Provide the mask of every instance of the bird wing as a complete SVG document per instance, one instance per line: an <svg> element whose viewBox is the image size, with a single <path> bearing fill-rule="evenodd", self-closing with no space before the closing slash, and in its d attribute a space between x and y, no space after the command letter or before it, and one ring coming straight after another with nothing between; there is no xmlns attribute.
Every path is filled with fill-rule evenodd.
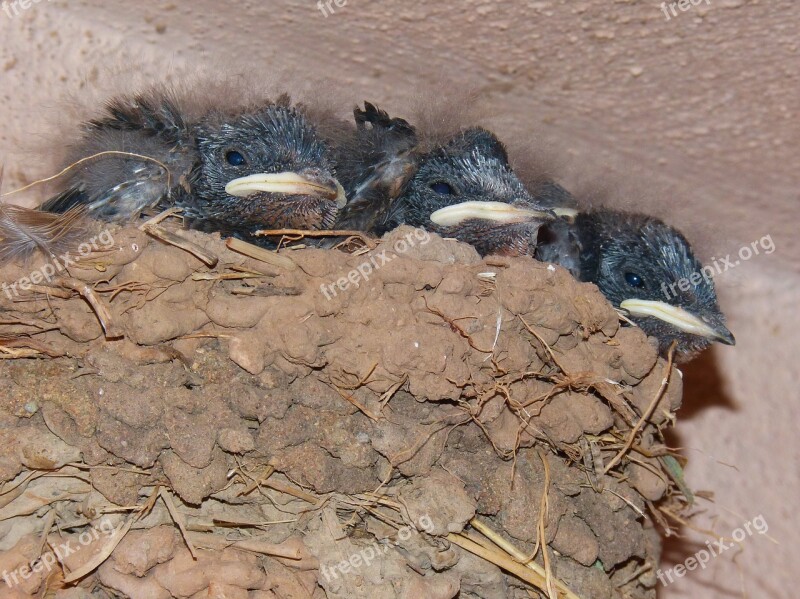
<svg viewBox="0 0 800 599"><path fill-rule="evenodd" d="M71 153L70 163L74 170L64 190L41 206L42 210L62 213L77 205L84 205L89 216L105 220L121 222L136 217L144 210L169 201L182 190L180 183L190 172L195 161L191 134L171 94L162 88L137 96L116 99L107 104L104 116L86 123L83 139Z"/></svg>
<svg viewBox="0 0 800 599"><path fill-rule="evenodd" d="M75 207L85 203L84 195L79 188L71 187L44 202L39 208L44 211L52 213L64 213Z"/></svg>
<svg viewBox="0 0 800 599"><path fill-rule="evenodd" d="M536 201L537 205L548 208L564 208L577 209L579 205L577 198L559 184L551 181L545 181L530 190Z"/></svg>
<svg viewBox="0 0 800 599"><path fill-rule="evenodd" d="M363 110L357 107L354 112L357 129L352 145L344 149L337 171L345 183L345 188L349 201L343 209L337 227L342 228L352 228L377 232L387 215L394 200L401 195L409 181L416 172L418 162L415 150L418 140L415 128L403 119L390 117L387 112L366 101Z"/></svg>
<svg viewBox="0 0 800 599"><path fill-rule="evenodd" d="M123 156L99 157L96 162L83 168L78 176L74 177L70 187L42 204L41 209L48 212L63 213L77 206L84 206L87 214L91 217L109 221L122 222L138 216L143 210L153 207L166 200L177 183L172 177L168 169L158 164L138 159L128 159Z"/></svg>

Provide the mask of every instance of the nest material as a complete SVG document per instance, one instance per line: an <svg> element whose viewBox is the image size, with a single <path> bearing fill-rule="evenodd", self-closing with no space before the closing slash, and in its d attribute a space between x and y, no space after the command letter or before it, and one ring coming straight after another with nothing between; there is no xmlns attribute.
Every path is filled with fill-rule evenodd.
<svg viewBox="0 0 800 599"><path fill-rule="evenodd" d="M401 228L387 236L377 248L354 253L308 248L248 256L232 251L218 236L186 231L171 234L183 247L167 244L131 227L113 231L114 244L17 296L0 295L0 482L0 571L14 572L70 539L95 531L93 542L3 590L3 596L77 598L91 597L370 598L564 597L652 599L661 547L655 525L686 503L678 465L665 449L659 429L672 421L681 399L681 380L639 329L620 326L618 315L592 285L576 282L566 271L525 258L481 260L469 246ZM0 275L7 283L31 274L41 263L6 265ZM351 274L370 262L369 280Z"/></svg>

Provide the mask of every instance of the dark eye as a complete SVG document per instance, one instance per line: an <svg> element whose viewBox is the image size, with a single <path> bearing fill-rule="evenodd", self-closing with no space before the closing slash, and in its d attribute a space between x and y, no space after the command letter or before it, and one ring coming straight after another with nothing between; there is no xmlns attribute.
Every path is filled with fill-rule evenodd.
<svg viewBox="0 0 800 599"><path fill-rule="evenodd" d="M632 272L627 272L624 276L626 281L629 286L636 288L640 288L644 286L644 282L641 277L637 274Z"/></svg>
<svg viewBox="0 0 800 599"><path fill-rule="evenodd" d="M233 166L240 166L245 165L246 161L243 155L239 152L235 150L231 150L225 153L225 158L228 163Z"/></svg>
<svg viewBox="0 0 800 599"><path fill-rule="evenodd" d="M453 189L447 182L437 182L430 185L430 187L435 193L443 195L456 195Z"/></svg>

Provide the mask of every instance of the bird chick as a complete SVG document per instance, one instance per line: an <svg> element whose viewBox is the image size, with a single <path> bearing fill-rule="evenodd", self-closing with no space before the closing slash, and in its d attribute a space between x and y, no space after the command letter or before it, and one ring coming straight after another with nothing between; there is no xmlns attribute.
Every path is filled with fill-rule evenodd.
<svg viewBox="0 0 800 599"><path fill-rule="evenodd" d="M69 156L68 164L79 162L80 168L74 171L64 190L41 207L46 211L63 212L77 205L85 205L89 215L103 220L121 222L135 218L147 209L181 208L187 227L254 240L253 233L260 229L278 228L329 229L345 200L343 190L336 180L330 149L303 110L283 96L274 102L265 101L236 108L192 107L192 93L181 94L165 87L156 87L141 94L117 98L108 103L102 116L84 124L82 137ZM218 98L220 105L230 104L229 98Z"/></svg>
<svg viewBox="0 0 800 599"><path fill-rule="evenodd" d="M357 229L380 235L402 224L420 227L447 237L453 237L471 244L482 253L518 254L532 251L539 223L554 217L552 213L540 209L510 167L505 147L493 133L480 127L470 127L444 136L430 132L421 133L405 119L393 118L370 103L365 103L365 108L354 111L358 131L350 142L339 144L338 170L349 200L336 224L338 229ZM432 217L440 209L458 204L458 211L443 219ZM510 206L517 208L512 213L506 209Z"/></svg>
<svg viewBox="0 0 800 599"><path fill-rule="evenodd" d="M719 307L713 281L704 272L689 243L681 233L658 219L646 215L603 209L597 209L560 217L541 226L533 255L538 260L557 264L567 269L580 281L594 283L612 305L625 313L647 334L657 339L660 351L664 356L672 343L676 342L676 355L679 361L687 361L715 341L730 345L736 344L734 337L725 325L725 319ZM564 189L554 184L545 188L545 193L561 195L573 206L575 202Z"/></svg>
<svg viewBox="0 0 800 599"><path fill-rule="evenodd" d="M719 307L713 280L703 274L702 265L695 256L688 241L681 233L658 219L644 215L601 209L577 214L572 223L563 219L544 228L535 254L539 260L556 262L567 268L577 279L594 283L613 305L625 311L644 332L658 339L662 354L676 341L676 355L682 360L688 360L715 341L730 345L735 345L735 338L725 326L725 319ZM676 292L670 293L671 284Z"/></svg>

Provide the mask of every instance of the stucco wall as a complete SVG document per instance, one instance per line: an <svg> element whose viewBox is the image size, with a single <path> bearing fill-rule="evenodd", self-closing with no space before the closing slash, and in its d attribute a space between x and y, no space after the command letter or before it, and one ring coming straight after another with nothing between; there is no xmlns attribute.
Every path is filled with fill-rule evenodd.
<svg viewBox="0 0 800 599"><path fill-rule="evenodd" d="M65 94L83 94L104 69L136 64L142 75L156 77L166 69L179 74L197 64L235 63L266 75L285 71L314 83L324 76L335 80L353 103L363 98L385 101L410 98L421 89L443 94L471 89L493 104L495 126L500 133L526 133L536 147L552 145L562 157L564 183L584 187L599 179L625 189L611 200L654 212L685 230L706 259L736 254L741 247L769 235L775 247L718 276L721 300L739 344L734 348L717 348L685 368L687 399L675 440L692 460L687 476L694 487L715 491L716 504L703 503L725 535L754 516L763 515L780 547L761 536L747 539L735 566L732 549L702 572L694 572L663 590L662 597L738 597L743 584L752 597L793 597L800 528L794 505L800 493L800 448L795 430L800 420L800 395L793 371L798 367L800 321L795 305L800 296L800 150L800 4L794 0L704 0L668 19L656 0L511 1L503 0L368 2L348 0L325 17L313 0L258 1L126 2L43 0L16 14L0 13L0 103L2 107L0 158L6 165L5 190L49 173L50 164L28 148L52 143L39 124L52 121ZM671 546L670 556L680 563L699 548L684 543ZM700 546L708 535L696 535Z"/></svg>

